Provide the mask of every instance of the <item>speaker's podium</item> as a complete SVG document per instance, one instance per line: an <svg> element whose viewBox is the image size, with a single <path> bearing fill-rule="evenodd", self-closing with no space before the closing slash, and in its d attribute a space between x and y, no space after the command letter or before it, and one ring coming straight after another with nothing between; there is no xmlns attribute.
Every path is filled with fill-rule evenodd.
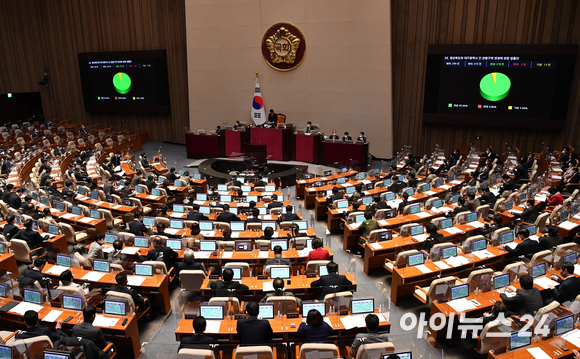
<svg viewBox="0 0 580 359"><path fill-rule="evenodd" d="M257 167L261 165L266 165L268 157L267 150L267 145L263 144L244 144L244 155L245 153L244 161L247 167L252 168Z"/></svg>

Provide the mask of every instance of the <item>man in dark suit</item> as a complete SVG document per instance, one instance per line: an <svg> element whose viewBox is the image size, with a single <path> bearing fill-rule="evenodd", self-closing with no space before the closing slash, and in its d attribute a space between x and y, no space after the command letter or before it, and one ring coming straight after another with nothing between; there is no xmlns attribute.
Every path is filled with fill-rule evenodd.
<svg viewBox="0 0 580 359"><path fill-rule="evenodd" d="M507 316L513 315L514 313L520 317L526 314L532 314L543 307L543 302L542 297L538 289L533 286L533 278L529 275L522 275L520 278L520 283L521 289L517 289L512 286L505 287L505 291L512 292L516 292L516 295L512 297L508 297L505 293L501 293L500 297L507 306L512 308L513 312L512 313L508 312Z"/></svg>
<svg viewBox="0 0 580 359"><path fill-rule="evenodd" d="M113 168L121 165L120 151L118 151L112 156L111 157L110 162L113 167Z"/></svg>
<svg viewBox="0 0 580 359"><path fill-rule="evenodd" d="M131 187L131 182L128 178L124 183L124 185L119 192L120 197L123 199L129 198L129 196L133 193L133 189Z"/></svg>
<svg viewBox="0 0 580 359"><path fill-rule="evenodd" d="M9 201L8 199L13 190L14 186L12 183L10 183L6 185L5 190L2 195L1 200L6 203L7 203L8 205Z"/></svg>
<svg viewBox="0 0 580 359"><path fill-rule="evenodd" d="M275 113L273 109L270 109L268 116L268 122L270 125L274 125L277 122L278 118L277 114Z"/></svg>
<svg viewBox="0 0 580 359"><path fill-rule="evenodd" d="M153 237L153 243L154 249L147 253L147 260L152 261L162 259L166 266L167 271L174 267L175 261L178 257L178 253L173 250L173 249L163 245L163 240L158 236Z"/></svg>
<svg viewBox="0 0 580 359"><path fill-rule="evenodd" d="M15 224L14 226L15 217L13 214L9 214L6 218L6 223L3 228L3 235L5 236L6 240L10 241L13 237L13 236L17 234L19 230L17 226Z"/></svg>
<svg viewBox="0 0 580 359"><path fill-rule="evenodd" d="M8 205L13 208L18 210L20 209L22 205L22 201L20 197L26 190L25 188L18 188L14 194L14 192L10 193L9 197L8 198Z"/></svg>
<svg viewBox="0 0 580 359"><path fill-rule="evenodd" d="M254 207L254 208L251 209L251 217L249 217L246 219L246 223L261 223L262 221L259 217L259 213L260 213L259 209Z"/></svg>
<svg viewBox="0 0 580 359"><path fill-rule="evenodd" d="M123 272L119 272L115 278L117 285L111 286L109 290L123 293L130 294L136 307L139 307L139 312L142 312L147 309L146 305L145 298L139 294L136 290L129 287L127 287L127 275Z"/></svg>
<svg viewBox="0 0 580 359"><path fill-rule="evenodd" d="M54 180L50 177L48 177L45 181L45 185L43 186L41 186L47 194L49 196L58 196L59 194L57 190L52 186L52 181Z"/></svg>
<svg viewBox="0 0 580 359"><path fill-rule="evenodd" d="M481 189L483 193L479 198L481 204L484 205L489 205L491 210L492 209L493 209L497 199L495 195L494 194L490 192L489 187L485 186L481 188Z"/></svg>
<svg viewBox="0 0 580 359"><path fill-rule="evenodd" d="M494 214L493 219L493 223L490 224L486 223L484 228L482 228L482 235L488 238L490 238L494 231L495 231L504 227L506 227L502 224L503 220L503 217L499 214Z"/></svg>
<svg viewBox="0 0 580 359"><path fill-rule="evenodd" d="M267 185L267 182L263 181L263 180L261 175L257 175L256 180L255 184L254 182L255 187L263 187Z"/></svg>
<svg viewBox="0 0 580 359"><path fill-rule="evenodd" d="M332 190L332 195L328 197L327 198L327 203L328 205L332 205L335 200L340 200L344 198L343 194L339 192L339 188L337 187L333 187Z"/></svg>
<svg viewBox="0 0 580 359"><path fill-rule="evenodd" d="M323 287L323 291L319 299L323 299L326 294L334 292L339 292L349 290L353 283L343 275L337 274L339 267L337 263L332 261L327 264L328 275L321 276L318 280L312 282L310 287Z"/></svg>
<svg viewBox="0 0 580 359"><path fill-rule="evenodd" d="M576 277L574 274L574 263L566 262L562 262L560 266L561 274L561 278L553 274L552 279L558 282L559 286L555 287L551 285L548 286L552 291L552 297L544 304L548 304L555 300L562 304L568 301L574 301L577 296L580 295L580 277Z"/></svg>
<svg viewBox="0 0 580 359"><path fill-rule="evenodd" d="M349 134L349 132L344 132L344 134L342 138L343 143L344 142L348 141L352 141L352 137Z"/></svg>
<svg viewBox="0 0 580 359"><path fill-rule="evenodd" d="M32 310L27 310L24 315L23 318L26 325L26 329L20 331L15 335L15 339L27 339L36 337L41 336L48 336L52 342L54 347L59 347L59 343L62 337L67 337L61 330L62 326L62 320L57 321L54 332L46 327L41 327L37 325L39 324L38 313Z"/></svg>
<svg viewBox="0 0 580 359"><path fill-rule="evenodd" d="M406 191L402 195L402 202L400 202L397 211L399 214L403 214L404 208L411 203L408 201L409 195Z"/></svg>
<svg viewBox="0 0 580 359"><path fill-rule="evenodd" d="M549 228L548 226L548 233L539 239L539 243L540 249L541 250L551 249L563 243L563 238L559 236L559 231L558 227L554 226L550 226Z"/></svg>
<svg viewBox="0 0 580 359"><path fill-rule="evenodd" d="M539 243L529 238L529 230L526 228L520 228L518 232L518 237L522 242L517 245L514 249L506 245L500 246L500 248L507 250L511 254L517 256L525 256L530 259L533 255L533 254L539 251Z"/></svg>
<svg viewBox="0 0 580 359"><path fill-rule="evenodd" d="M193 322L194 336L186 336L181 338L181 343L179 349L186 348L190 345L196 345L196 349L198 345L207 345L215 343L212 337L203 335L203 334L206 329L206 319L202 316L198 316L194 318Z"/></svg>
<svg viewBox="0 0 580 359"><path fill-rule="evenodd" d="M61 191L62 196L67 199L71 199L74 198L74 192L72 189L72 181L68 180L65 182L65 186Z"/></svg>
<svg viewBox="0 0 580 359"><path fill-rule="evenodd" d="M155 179L153 175L149 175L147 178L146 182L145 180L145 185L146 185L149 191L150 194L153 188L154 189L156 186Z"/></svg>
<svg viewBox="0 0 580 359"><path fill-rule="evenodd" d="M308 121L307 124L305 131L305 133L311 133L312 129L312 125L311 121Z"/></svg>
<svg viewBox="0 0 580 359"><path fill-rule="evenodd" d="M237 321L237 331L241 345L254 345L267 344L272 337L273 331L268 320L259 320L257 317L259 313L259 304L256 302L249 302L246 306L246 312L247 318L242 318Z"/></svg>
<svg viewBox="0 0 580 359"><path fill-rule="evenodd" d="M399 180L400 175L394 175L391 177L392 181L391 186L387 189L390 191L396 194L398 194L400 190L404 188L406 186L405 183Z"/></svg>
<svg viewBox="0 0 580 359"><path fill-rule="evenodd" d="M201 220L209 220L209 218L202 213L199 212L200 205L194 204L192 206L192 211L188 212L188 220L200 221Z"/></svg>
<svg viewBox="0 0 580 359"><path fill-rule="evenodd" d="M530 223L534 223L539 214L538 210L535 206L535 199L531 198L526 200L526 207L522 213L513 213L514 217L517 218L522 218L525 222Z"/></svg>
<svg viewBox="0 0 580 359"><path fill-rule="evenodd" d="M91 305L87 305L83 310L83 323L75 325L72 329L72 337L79 337L93 341L98 348L102 350L106 347L107 343L105 339L101 328L96 327L91 324L95 320L96 309Z"/></svg>
<svg viewBox="0 0 580 359"><path fill-rule="evenodd" d="M31 278L36 280L40 283L46 276L41 272L44 268L47 261L46 256L41 256L43 257L39 257L34 260L34 267L31 269L27 269L24 273L23 277Z"/></svg>
<svg viewBox="0 0 580 359"><path fill-rule="evenodd" d="M523 159L518 159L518 165L515 167L513 171L514 175L514 180L516 184L517 185L520 180L524 180L529 178L528 175L528 170Z"/></svg>
<svg viewBox="0 0 580 359"><path fill-rule="evenodd" d="M178 177L175 172L177 170L173 167L171 167L169 172L166 177L171 183L172 183L179 178Z"/></svg>
<svg viewBox="0 0 580 359"><path fill-rule="evenodd" d="M275 194L273 194L272 197L272 202L268 204L268 209L279 207L283 207L283 202L279 202L278 200L278 196Z"/></svg>
<svg viewBox="0 0 580 359"><path fill-rule="evenodd" d="M112 176L104 183L103 188L105 195L117 195L120 194L116 191L114 183L115 179L114 176Z"/></svg>
<svg viewBox="0 0 580 359"><path fill-rule="evenodd" d="M338 137L336 130L333 130L332 134L331 135L330 137L329 135L329 140L337 140L339 139L339 135Z"/></svg>
<svg viewBox="0 0 580 359"><path fill-rule="evenodd" d="M300 218L297 214L293 213L293 207L292 205L288 205L287 207L286 205L286 214L284 214L280 217L282 222L291 221L300 220Z"/></svg>
<svg viewBox="0 0 580 359"><path fill-rule="evenodd" d="M500 194L504 192L505 191L512 191L516 189L517 188L516 183L513 179L512 180L508 174L501 175L504 182L500 187Z"/></svg>
<svg viewBox="0 0 580 359"><path fill-rule="evenodd" d="M457 203L457 207L453 210L452 215L454 218L458 213L465 212L469 212L469 208L465 205L465 198L460 196L458 199Z"/></svg>
<svg viewBox="0 0 580 359"><path fill-rule="evenodd" d="M241 219L234 214L230 212L229 211L230 207L228 204L224 204L223 209L223 210L218 216L216 220L216 221L221 222L228 222L228 223L232 221L241 221Z"/></svg>
<svg viewBox="0 0 580 359"><path fill-rule="evenodd" d="M50 172L45 172L41 175L39 183L40 187L42 187L46 186L47 179L48 180L53 178L51 177L50 176Z"/></svg>
<svg viewBox="0 0 580 359"><path fill-rule="evenodd" d="M286 258L282 258L282 247L278 245L276 245L273 249L274 254L274 258L270 258L266 260L264 267L275 265L287 265L289 266L291 264L290 259Z"/></svg>
<svg viewBox="0 0 580 359"><path fill-rule="evenodd" d="M134 234L137 236L142 236L149 231L147 228L140 220L142 214L140 211L136 211L134 215L134 219L128 223L129 232Z"/></svg>
<svg viewBox="0 0 580 359"><path fill-rule="evenodd" d="M215 290L216 296L221 297L230 296L231 291L241 291L248 290L248 286L242 284L237 281L233 281L234 274L232 268L224 268L222 275L223 280L211 281L209 283L210 289Z"/></svg>
<svg viewBox="0 0 580 359"><path fill-rule="evenodd" d="M33 230L32 227L33 222L31 219L27 219L24 223L24 228L20 229L16 235L15 234L13 238L25 240L31 250L43 245L44 239L38 232Z"/></svg>

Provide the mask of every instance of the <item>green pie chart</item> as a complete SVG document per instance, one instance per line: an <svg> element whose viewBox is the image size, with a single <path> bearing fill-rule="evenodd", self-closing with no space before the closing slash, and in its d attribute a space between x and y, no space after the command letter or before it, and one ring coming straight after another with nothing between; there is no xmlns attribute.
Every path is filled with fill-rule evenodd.
<svg viewBox="0 0 580 359"><path fill-rule="evenodd" d="M116 91L121 94L125 94L129 92L131 89L131 78L125 73L121 72L114 74L113 80L113 84Z"/></svg>
<svg viewBox="0 0 580 359"><path fill-rule="evenodd" d="M509 93L511 85L511 81L508 76L502 73L497 72L493 72L486 75L481 79L479 87L480 87L480 93L483 98L489 101L499 101L505 98Z"/></svg>

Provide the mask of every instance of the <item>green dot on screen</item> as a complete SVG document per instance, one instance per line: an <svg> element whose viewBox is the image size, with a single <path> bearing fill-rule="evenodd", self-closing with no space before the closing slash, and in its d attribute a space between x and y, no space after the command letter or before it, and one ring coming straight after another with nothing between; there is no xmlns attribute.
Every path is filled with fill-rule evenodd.
<svg viewBox="0 0 580 359"><path fill-rule="evenodd" d="M116 91L120 94L124 94L128 93L131 89L131 79L127 74L122 72L119 72L114 75L113 80L113 84Z"/></svg>
<svg viewBox="0 0 580 359"><path fill-rule="evenodd" d="M480 93L483 98L489 101L499 101L504 99L509 93L511 86L511 81L508 76L502 73L497 72L493 72L486 75L481 79L479 87L480 87Z"/></svg>
<svg viewBox="0 0 580 359"><path fill-rule="evenodd" d="M448 107L452 107L452 103L450 103L449 102Z"/></svg>

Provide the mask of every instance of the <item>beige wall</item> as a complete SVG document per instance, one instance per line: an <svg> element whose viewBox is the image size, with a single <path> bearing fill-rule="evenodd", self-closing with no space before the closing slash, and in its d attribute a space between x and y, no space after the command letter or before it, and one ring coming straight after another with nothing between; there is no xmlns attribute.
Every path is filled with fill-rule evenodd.
<svg viewBox="0 0 580 359"><path fill-rule="evenodd" d="M320 124L321 130L327 134L335 129L340 133L347 131L354 135L363 130L371 142L370 153L380 158L390 157L393 152L392 121L392 96L390 0L229 0L186 0L186 18L190 121L190 129L212 129L220 123L232 124L237 120L251 122L250 114L256 70L260 72L260 83L266 111L271 108L287 115L287 121L302 126L308 121ZM281 21L295 24L304 34L307 46L304 61L294 71L282 72L272 69L263 59L260 46L263 34L272 25Z"/></svg>

